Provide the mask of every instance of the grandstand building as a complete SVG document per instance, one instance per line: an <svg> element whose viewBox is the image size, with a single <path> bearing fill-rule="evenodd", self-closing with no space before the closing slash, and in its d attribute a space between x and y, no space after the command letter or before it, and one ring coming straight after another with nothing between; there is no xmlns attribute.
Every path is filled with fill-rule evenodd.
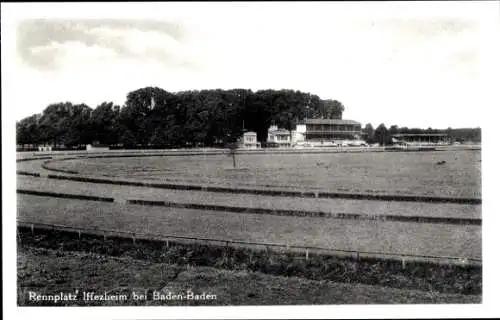
<svg viewBox="0 0 500 320"><path fill-rule="evenodd" d="M268 130L267 145L277 147L291 147L301 145L318 146L335 146L335 140L344 140L354 140L358 141L362 136L361 123L352 120L330 119L306 119L299 122L294 130L289 131L274 125L270 126Z"/></svg>
<svg viewBox="0 0 500 320"><path fill-rule="evenodd" d="M392 136L393 142L397 144L416 145L436 145L434 144L443 145L451 144L451 140L448 134L440 133L411 134L400 133L398 134L393 134Z"/></svg>
<svg viewBox="0 0 500 320"><path fill-rule="evenodd" d="M362 136L361 123L352 120L330 119L304 119L299 125L303 126L303 134L306 141L331 140L359 140Z"/></svg>

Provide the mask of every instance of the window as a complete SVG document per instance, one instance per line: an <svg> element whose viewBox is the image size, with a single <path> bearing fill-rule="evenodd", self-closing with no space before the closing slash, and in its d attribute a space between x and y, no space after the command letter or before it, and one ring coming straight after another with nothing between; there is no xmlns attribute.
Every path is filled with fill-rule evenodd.
<svg viewBox="0 0 500 320"><path fill-rule="evenodd" d="M278 135L278 140L281 141L288 141L288 138L290 138L286 135L280 135L279 137Z"/></svg>

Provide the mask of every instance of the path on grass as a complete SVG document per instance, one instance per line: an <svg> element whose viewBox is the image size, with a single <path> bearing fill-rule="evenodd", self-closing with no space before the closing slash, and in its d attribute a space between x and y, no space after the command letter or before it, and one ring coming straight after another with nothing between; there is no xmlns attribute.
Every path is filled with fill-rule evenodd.
<svg viewBox="0 0 500 320"><path fill-rule="evenodd" d="M225 240L289 245L323 247L333 249L420 255L447 256L481 259L481 226L476 226L384 221L359 221L335 219L323 219L304 217L291 217L251 214L239 214L201 210L180 209L88 201L26 195L18 195L18 218L36 223L60 224L76 227L109 229L132 232L206 238Z"/></svg>
<svg viewBox="0 0 500 320"><path fill-rule="evenodd" d="M410 217L435 217L481 219L481 205L476 205L445 203L406 202L392 201L386 201L314 198L281 197L249 194L236 194L217 192L191 191L105 184L95 184L91 183L24 176L19 175L17 181L17 189L93 196L114 198L118 202L126 202L123 200L141 200L164 201L179 203L192 203L202 205L219 205L243 208L303 211L333 213L350 213L374 216L390 215Z"/></svg>

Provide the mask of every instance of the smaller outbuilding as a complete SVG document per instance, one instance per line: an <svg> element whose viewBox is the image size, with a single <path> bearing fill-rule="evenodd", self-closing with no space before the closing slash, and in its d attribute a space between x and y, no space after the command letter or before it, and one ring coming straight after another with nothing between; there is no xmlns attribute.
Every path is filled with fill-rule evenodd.
<svg viewBox="0 0 500 320"><path fill-rule="evenodd" d="M255 149L260 148L260 144L257 140L257 133L252 131L246 131L248 132L244 132L242 141L241 139L240 142L240 147L248 149Z"/></svg>
<svg viewBox="0 0 500 320"><path fill-rule="evenodd" d="M99 143L95 143L93 144L87 144L86 146L86 150L89 151L110 151L109 146L100 144Z"/></svg>
<svg viewBox="0 0 500 320"><path fill-rule="evenodd" d="M48 152L52 151L52 146L46 145L40 145L42 146L38 146L38 151L50 151Z"/></svg>
<svg viewBox="0 0 500 320"><path fill-rule="evenodd" d="M285 129L278 128L277 126L271 126L268 131L268 137L267 142L273 144L275 144L280 147L290 147L292 143L292 136L291 132Z"/></svg>

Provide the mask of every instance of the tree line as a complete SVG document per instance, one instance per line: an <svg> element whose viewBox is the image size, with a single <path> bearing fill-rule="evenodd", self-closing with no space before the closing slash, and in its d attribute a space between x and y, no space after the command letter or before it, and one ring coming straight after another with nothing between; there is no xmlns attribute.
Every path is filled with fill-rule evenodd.
<svg viewBox="0 0 500 320"><path fill-rule="evenodd" d="M299 120L310 118L341 119L345 107L337 100L322 100L314 94L291 90L261 90L254 92L248 89L185 91L173 93L157 87L146 87L127 93L125 105L121 106L110 102L103 102L94 109L85 104L75 104L68 102L54 103L45 108L41 114L36 114L16 122L17 144L21 146L46 144L56 147L76 148L93 143L130 148L208 146L223 146L236 142L245 130L257 132L257 141L266 142L269 125L273 124L292 131Z"/></svg>

